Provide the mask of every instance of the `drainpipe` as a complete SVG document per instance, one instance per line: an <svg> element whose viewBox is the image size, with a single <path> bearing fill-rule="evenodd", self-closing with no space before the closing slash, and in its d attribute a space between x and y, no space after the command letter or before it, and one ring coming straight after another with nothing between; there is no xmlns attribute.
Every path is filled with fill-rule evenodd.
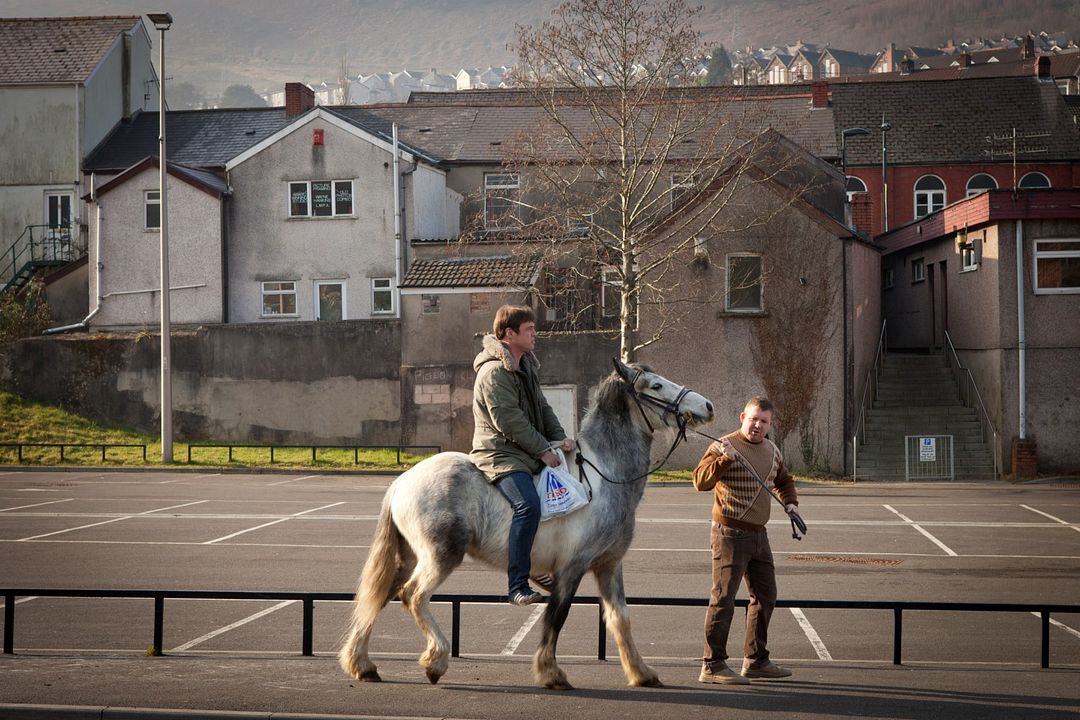
<svg viewBox="0 0 1080 720"><path fill-rule="evenodd" d="M400 286L403 276L401 265L402 261L401 194L401 182L398 131L397 123L392 123L393 175L394 231L395 274L394 299L396 317L401 318L401 305Z"/></svg>
<svg viewBox="0 0 1080 720"><path fill-rule="evenodd" d="M100 258L102 223L102 209L97 199L95 183L95 175L91 173L90 190L91 202L95 207L95 261L93 269L95 276L95 303L93 308L87 316L79 323L48 329L43 332L44 335L61 333L74 330L86 329L89 321L100 311L102 298L101 285L101 272L103 265Z"/></svg>
<svg viewBox="0 0 1080 720"><path fill-rule="evenodd" d="M1026 356L1025 315L1024 286L1024 255L1023 232L1023 220L1017 219L1015 233L1016 255L1017 299L1018 327L1018 381L1019 399L1018 435L1020 440L1026 439Z"/></svg>

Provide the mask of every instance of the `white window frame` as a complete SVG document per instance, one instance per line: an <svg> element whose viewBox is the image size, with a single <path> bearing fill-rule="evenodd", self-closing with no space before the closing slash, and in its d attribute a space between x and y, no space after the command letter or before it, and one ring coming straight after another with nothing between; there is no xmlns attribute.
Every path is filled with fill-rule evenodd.
<svg viewBox="0 0 1080 720"><path fill-rule="evenodd" d="M505 172L484 173L484 192L483 223L486 230L502 231L518 229L499 222L502 218L508 218L512 221L519 221L518 214L520 206L519 196L521 191L521 179L519 173ZM498 216L490 216L489 199L494 197L493 193L498 193L498 197L506 199L507 208L501 210ZM496 178L505 178L497 182Z"/></svg>
<svg viewBox="0 0 1080 720"><path fill-rule="evenodd" d="M299 317L297 301L297 282L294 280L274 280L270 281L263 281L260 285L261 292L260 297L260 317L265 318L292 318ZM281 312L266 312L266 299L268 296L279 297L286 297L291 295L293 299L293 313ZM283 287L268 289L267 285L279 285ZM284 288L287 285L291 286L291 289Z"/></svg>
<svg viewBox="0 0 1080 720"><path fill-rule="evenodd" d="M52 230L67 229L73 228L75 221L75 201L73 192L64 190L46 190L44 194L44 209L43 214L44 220L44 224ZM68 205L68 223L66 229L62 222L58 221L56 225L52 225L50 215L50 198L58 198L58 213L62 216L62 204L65 199Z"/></svg>
<svg viewBox="0 0 1080 720"><path fill-rule="evenodd" d="M926 277L925 268L925 259L922 257L912 259L911 264L911 283L917 283L925 281Z"/></svg>
<svg viewBox="0 0 1080 720"><path fill-rule="evenodd" d="M160 232L161 211L160 194L160 190L145 190L143 193L143 200L144 230L156 232ZM150 226L148 214L149 210L152 206L157 206L158 220L157 226ZM152 195L157 197L152 198Z"/></svg>
<svg viewBox="0 0 1080 720"><path fill-rule="evenodd" d="M726 313L760 313L765 310L764 299L764 270L763 255L755 253L731 253L725 257L725 292L724 299ZM731 307L731 300L732 286L731 288L732 265L733 259L740 258L758 258L758 270L759 302L757 308L739 307Z"/></svg>
<svg viewBox="0 0 1080 720"><path fill-rule="evenodd" d="M348 318L347 311L347 285L345 279L335 278L322 278L313 281L313 315L315 320L321 320L320 313L320 305L319 288L325 285L339 285L341 289L341 319L344 320Z"/></svg>
<svg viewBox="0 0 1080 720"><path fill-rule="evenodd" d="M394 315L396 308L396 301L392 277L373 277L371 280L371 315ZM385 293L389 294L390 302L390 308L387 310L376 310L376 296L381 293Z"/></svg>
<svg viewBox="0 0 1080 720"><path fill-rule="evenodd" d="M858 177L849 175L846 179L846 185L845 189L847 200L851 204L854 195L868 192L867 191L867 187L865 181ZM861 186L862 190L855 190L851 189L852 185L852 181L856 182Z"/></svg>
<svg viewBox="0 0 1080 720"><path fill-rule="evenodd" d="M291 219L316 219L356 217L356 207L355 184L352 179L331 179L327 180L290 180L286 182L287 217ZM331 196L330 215L313 215L312 188L312 183L329 183ZM292 199L294 185L305 185L305 213L294 213ZM351 208L349 213L338 213L337 193L339 185L345 185L349 187L350 202Z"/></svg>
<svg viewBox="0 0 1080 720"><path fill-rule="evenodd" d="M1080 294L1080 287L1042 287L1040 283L1039 266L1039 261L1046 259L1075 259L1080 260L1080 237L1070 237L1066 238L1044 238L1036 240L1033 250L1034 294L1050 295L1071 294ZM1075 244L1076 250L1040 250L1040 246L1052 243L1064 243Z"/></svg>
<svg viewBox="0 0 1080 720"><path fill-rule="evenodd" d="M621 303L622 281L618 269L612 266L603 266L601 270L601 291L600 295L601 309L601 316L611 318L619 318L621 311Z"/></svg>
<svg viewBox="0 0 1080 720"><path fill-rule="evenodd" d="M983 239L977 237L969 238L959 247L961 258L961 272L968 272L978 270L981 260Z"/></svg>
<svg viewBox="0 0 1080 720"><path fill-rule="evenodd" d="M981 172L973 175L969 178L965 187L965 197L969 198L988 191L992 189L998 189L999 186L996 179L988 173L982 173ZM989 178L994 184L992 188L972 188L971 183L977 178L981 178L982 177Z"/></svg>
<svg viewBox="0 0 1080 720"><path fill-rule="evenodd" d="M1048 176L1041 172L1033 171L1024 174L1018 181L1018 189L1048 189L1052 187L1052 185ZM1027 179L1034 176L1041 177L1047 184L1030 187L1025 186L1024 182Z"/></svg>
<svg viewBox="0 0 1080 720"><path fill-rule="evenodd" d="M927 216L943 208L947 201L947 185L938 175L928 174L918 178L914 184L914 218L919 219ZM918 186L922 181L932 178L941 183L941 188L919 190ZM920 204L925 206L926 212L920 214Z"/></svg>
<svg viewBox="0 0 1080 720"><path fill-rule="evenodd" d="M675 212L680 207L690 200L697 188L697 176L693 173L673 173L670 178L670 183L669 200L671 212Z"/></svg>

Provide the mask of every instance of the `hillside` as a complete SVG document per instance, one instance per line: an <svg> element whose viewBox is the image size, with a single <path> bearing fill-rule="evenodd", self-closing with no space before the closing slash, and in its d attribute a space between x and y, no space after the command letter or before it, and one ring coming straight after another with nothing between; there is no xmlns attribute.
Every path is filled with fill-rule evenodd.
<svg viewBox="0 0 1080 720"><path fill-rule="evenodd" d="M167 4L176 22L167 39L172 80L194 83L213 95L233 83L251 84L259 91L278 87L288 79L316 83L336 77L342 57L347 57L351 73L366 73L404 68L450 70L513 63L513 52L506 47L515 37L514 23L535 24L547 18L556 0L319 0L297 3L290 0L260 0L256 3L223 3L218 0L172 0ZM935 45L949 38L962 39L1023 33L1029 30L1065 31L1075 38L1080 35L1080 18L1073 0L741 0L704 0L699 30L710 43L736 47L788 44L798 40L830 43L835 47L873 53L892 40L899 45ZM135 14L148 9L142 0L83 0L76 5L69 0L6 0L2 15Z"/></svg>

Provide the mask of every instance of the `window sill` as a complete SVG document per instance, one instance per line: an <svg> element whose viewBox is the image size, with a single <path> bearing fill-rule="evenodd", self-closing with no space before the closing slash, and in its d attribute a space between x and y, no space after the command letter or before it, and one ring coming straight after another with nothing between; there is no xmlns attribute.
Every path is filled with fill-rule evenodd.
<svg viewBox="0 0 1080 720"><path fill-rule="evenodd" d="M160 228L144 228L143 231L145 233L159 234L160 232Z"/></svg>
<svg viewBox="0 0 1080 720"><path fill-rule="evenodd" d="M966 273L974 272L979 270L979 265L972 266L962 267L960 271L961 274Z"/></svg>
<svg viewBox="0 0 1080 720"><path fill-rule="evenodd" d="M349 215L316 216L288 216L284 219L287 221L320 221L343 220L357 220L358 218L354 213Z"/></svg>
<svg viewBox="0 0 1080 720"><path fill-rule="evenodd" d="M276 314L272 315L261 315L259 319L265 320L288 319L299 319L301 315L297 314Z"/></svg>
<svg viewBox="0 0 1080 720"><path fill-rule="evenodd" d="M925 278L920 278L922 279L913 279L911 282L912 285L919 284L925 282Z"/></svg>
<svg viewBox="0 0 1080 720"><path fill-rule="evenodd" d="M716 312L716 317L721 319L732 318L757 318L770 317L770 312L763 310L722 310Z"/></svg>

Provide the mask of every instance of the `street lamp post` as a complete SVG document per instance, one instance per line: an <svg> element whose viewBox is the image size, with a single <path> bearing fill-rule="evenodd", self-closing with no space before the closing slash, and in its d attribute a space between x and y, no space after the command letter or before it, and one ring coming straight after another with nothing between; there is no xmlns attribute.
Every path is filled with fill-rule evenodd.
<svg viewBox="0 0 1080 720"><path fill-rule="evenodd" d="M165 32L170 28L173 21L170 12L148 13L148 17L160 33L159 58L159 144L160 254L160 353L160 410L162 463L173 463L172 422L170 294L169 252L168 243L166 125L165 100Z"/></svg>
<svg viewBox="0 0 1080 720"><path fill-rule="evenodd" d="M892 129L891 123L887 122L883 112L881 125L882 151L882 168L881 172L882 186L882 211L883 231L887 232L889 227L888 218L888 186L886 177L887 161L887 148L886 135L888 131Z"/></svg>

